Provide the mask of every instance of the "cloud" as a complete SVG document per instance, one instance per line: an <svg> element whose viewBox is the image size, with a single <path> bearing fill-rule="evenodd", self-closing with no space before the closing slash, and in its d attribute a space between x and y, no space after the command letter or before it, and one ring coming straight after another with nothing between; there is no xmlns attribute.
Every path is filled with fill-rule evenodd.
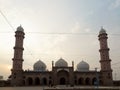
<svg viewBox="0 0 120 90"><path fill-rule="evenodd" d="M59 35L61 36L54 37L49 39L48 46L49 44L49 51L48 49L46 53L50 54L51 52L52 49L53 54L61 54L64 52L62 51L61 51L60 47L62 46L60 45L64 45L63 44L67 39L67 37L63 35ZM51 44L51 42L52 42L52 43ZM56 52L57 52L58 53L56 53Z"/></svg>
<svg viewBox="0 0 120 90"><path fill-rule="evenodd" d="M112 8L116 8L120 7L120 0L114 0L114 1L111 5Z"/></svg>
<svg viewBox="0 0 120 90"><path fill-rule="evenodd" d="M71 33L90 33L91 29L91 28L85 26L88 26L84 24L79 22L76 22L71 30Z"/></svg>

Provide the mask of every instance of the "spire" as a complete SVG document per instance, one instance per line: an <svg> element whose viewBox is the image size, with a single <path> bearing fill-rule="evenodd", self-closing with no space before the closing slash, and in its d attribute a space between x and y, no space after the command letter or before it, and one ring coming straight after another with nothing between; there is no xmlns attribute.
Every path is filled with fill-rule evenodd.
<svg viewBox="0 0 120 90"><path fill-rule="evenodd" d="M52 68L54 65L54 61L52 61Z"/></svg>
<svg viewBox="0 0 120 90"><path fill-rule="evenodd" d="M20 26L17 27L17 31L22 31L23 33L24 30L22 26L21 27L21 23Z"/></svg>
<svg viewBox="0 0 120 90"><path fill-rule="evenodd" d="M102 25L99 33L100 34L106 33L106 31L103 27Z"/></svg>
<svg viewBox="0 0 120 90"><path fill-rule="evenodd" d="M72 65L74 69L74 61L72 61Z"/></svg>

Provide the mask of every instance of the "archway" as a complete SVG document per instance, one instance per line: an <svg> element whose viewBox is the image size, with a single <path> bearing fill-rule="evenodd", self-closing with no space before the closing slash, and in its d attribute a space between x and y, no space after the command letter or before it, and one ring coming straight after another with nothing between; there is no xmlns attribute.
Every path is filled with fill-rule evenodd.
<svg viewBox="0 0 120 90"><path fill-rule="evenodd" d="M35 79L35 85L40 85L40 80L37 76Z"/></svg>
<svg viewBox="0 0 120 90"><path fill-rule="evenodd" d="M60 85L65 85L66 84L66 80L63 76L61 79L60 77Z"/></svg>
<svg viewBox="0 0 120 90"><path fill-rule="evenodd" d="M77 80L74 80L75 85L77 85Z"/></svg>
<svg viewBox="0 0 120 90"><path fill-rule="evenodd" d="M58 85L68 85L70 83L69 80L69 75L68 71L65 70L61 70L57 72L57 81Z"/></svg>
<svg viewBox="0 0 120 90"><path fill-rule="evenodd" d="M98 84L97 83L97 79L94 77L92 80L92 85Z"/></svg>
<svg viewBox="0 0 120 90"><path fill-rule="evenodd" d="M83 85L83 78L79 78L78 80L78 84L81 85Z"/></svg>
<svg viewBox="0 0 120 90"><path fill-rule="evenodd" d="M33 80L30 76L27 80L28 85L33 85Z"/></svg>
<svg viewBox="0 0 120 90"><path fill-rule="evenodd" d="M86 85L90 85L90 78L86 78L85 83Z"/></svg>
<svg viewBox="0 0 120 90"><path fill-rule="evenodd" d="M44 76L44 78L42 78L42 85L47 85L47 80Z"/></svg>

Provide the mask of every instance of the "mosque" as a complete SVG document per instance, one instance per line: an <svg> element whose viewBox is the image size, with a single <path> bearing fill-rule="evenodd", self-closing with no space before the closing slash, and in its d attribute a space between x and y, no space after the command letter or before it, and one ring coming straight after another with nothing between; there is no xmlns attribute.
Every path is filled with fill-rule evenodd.
<svg viewBox="0 0 120 90"><path fill-rule="evenodd" d="M74 66L74 62L73 61L71 62L72 64L70 67L67 62L62 58L61 58L57 61L54 64L54 61L51 62L52 66L52 70L50 71L47 70L46 65L43 61L39 60L33 65L33 70L23 70L23 50L24 50L23 46L24 34L25 36L24 29L20 26L19 26L16 31L15 34L15 43L14 52L14 56L12 60L13 62L11 71L10 80L11 86L41 86L45 85L49 86L62 85L68 85L72 86L77 85L99 85L109 86L113 85L112 71L111 66L111 60L109 57L109 50L107 42L108 37L107 36L106 29L105 31L102 27L101 29L98 36L98 39L100 43L100 50L99 48L100 56L100 64L101 68L100 71L94 70L89 70L89 65L87 62L83 61L80 62L76 65L78 66ZM77 68L76 70L73 68L75 67Z"/></svg>

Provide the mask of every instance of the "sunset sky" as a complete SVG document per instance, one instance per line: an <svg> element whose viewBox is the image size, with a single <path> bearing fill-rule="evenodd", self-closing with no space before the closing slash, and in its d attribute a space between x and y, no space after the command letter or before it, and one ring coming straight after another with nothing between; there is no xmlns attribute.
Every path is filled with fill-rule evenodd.
<svg viewBox="0 0 120 90"><path fill-rule="evenodd" d="M108 34L108 43L110 50L110 57L112 60L113 78L116 79L120 79L120 23L120 0L0 0L0 41L0 75L4 76L4 79L8 79L7 78L11 73L10 69L12 68L12 60L14 51L13 48L15 45L15 36L14 38L16 28L21 24L24 29L25 34L24 45L24 52L23 59L24 57L23 67L24 71L26 69L32 70L33 68L34 63L40 59L41 60L47 65L47 69L51 71L51 63L52 61L56 62L58 59L62 57L64 59L68 62L69 66L71 66L73 60L75 64L75 68L76 70L76 65L81 61L83 60L90 64L90 70L94 70L95 66L99 68L98 70L100 70L100 65L99 60L100 60L99 53L99 46L98 35L102 25L107 32ZM5 18L7 18L7 22ZM116 77L115 75L116 72Z"/></svg>

